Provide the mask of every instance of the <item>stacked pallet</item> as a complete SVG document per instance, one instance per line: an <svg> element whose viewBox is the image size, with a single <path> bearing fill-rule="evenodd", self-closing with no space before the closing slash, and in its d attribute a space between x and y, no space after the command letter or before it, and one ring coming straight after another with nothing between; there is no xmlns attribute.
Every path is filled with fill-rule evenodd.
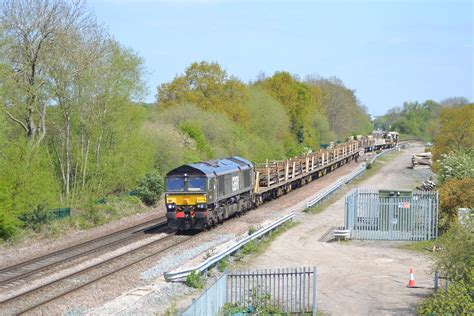
<svg viewBox="0 0 474 316"><path fill-rule="evenodd" d="M413 169L424 168L430 168L432 165L432 153L430 152L426 152L428 153L413 154L412 157L412 165Z"/></svg>

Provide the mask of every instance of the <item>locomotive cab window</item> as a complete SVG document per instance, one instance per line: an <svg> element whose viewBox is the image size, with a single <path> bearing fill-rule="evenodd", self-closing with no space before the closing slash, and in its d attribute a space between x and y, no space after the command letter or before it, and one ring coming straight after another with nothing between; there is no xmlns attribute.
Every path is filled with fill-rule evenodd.
<svg viewBox="0 0 474 316"><path fill-rule="evenodd" d="M171 178L167 178L166 181L166 191L184 191L185 185L184 178L177 177L173 177Z"/></svg>
<svg viewBox="0 0 474 316"><path fill-rule="evenodd" d="M206 185L206 178L198 177L190 177L188 180L188 191L205 191Z"/></svg>

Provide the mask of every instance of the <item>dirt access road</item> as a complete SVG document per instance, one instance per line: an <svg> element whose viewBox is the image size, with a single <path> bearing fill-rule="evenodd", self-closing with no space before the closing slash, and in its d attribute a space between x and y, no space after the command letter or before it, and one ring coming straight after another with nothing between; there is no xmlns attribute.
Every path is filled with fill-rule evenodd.
<svg viewBox="0 0 474 316"><path fill-rule="evenodd" d="M431 261L429 257L406 250L399 249L400 242L372 241L325 242L320 240L331 228L343 225L344 203L344 195L319 214L302 214L297 218L302 223L277 238L265 253L247 260L246 269L306 266L317 266L318 271L317 284L317 308L332 315L405 315L416 314L416 304L432 291L433 281L429 271ZM423 148L420 144L401 151L390 158L375 175L357 184L358 187L412 189L420 180L420 174L407 168L410 164L412 154L422 152ZM414 268L417 288L407 288L410 267Z"/></svg>

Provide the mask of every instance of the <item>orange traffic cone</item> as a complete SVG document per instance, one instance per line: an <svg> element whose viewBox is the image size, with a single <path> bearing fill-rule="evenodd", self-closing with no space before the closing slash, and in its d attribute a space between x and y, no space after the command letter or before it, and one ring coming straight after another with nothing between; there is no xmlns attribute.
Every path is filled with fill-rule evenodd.
<svg viewBox="0 0 474 316"><path fill-rule="evenodd" d="M412 268L410 268L410 277L408 285L408 287L415 287L415 282L414 273Z"/></svg>

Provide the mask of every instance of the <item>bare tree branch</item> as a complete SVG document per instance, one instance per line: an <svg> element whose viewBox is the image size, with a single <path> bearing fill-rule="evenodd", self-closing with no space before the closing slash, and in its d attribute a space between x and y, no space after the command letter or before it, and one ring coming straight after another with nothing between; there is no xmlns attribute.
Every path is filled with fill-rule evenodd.
<svg viewBox="0 0 474 316"><path fill-rule="evenodd" d="M5 112L10 119L17 123L27 132L28 132L28 128L25 123L13 116L9 111L5 110Z"/></svg>

